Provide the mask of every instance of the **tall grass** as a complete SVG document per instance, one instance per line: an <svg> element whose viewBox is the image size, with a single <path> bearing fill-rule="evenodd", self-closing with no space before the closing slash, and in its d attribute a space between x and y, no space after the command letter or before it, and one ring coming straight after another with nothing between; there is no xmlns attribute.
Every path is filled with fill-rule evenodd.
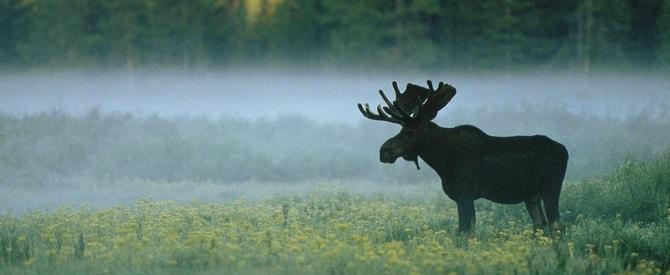
<svg viewBox="0 0 670 275"><path fill-rule="evenodd" d="M654 162L643 162L627 161L613 172L604 177L586 179L577 183L568 184L564 189L562 197L563 201L563 208L567 211L592 218L620 219L625 221L644 222L657 222L661 221L670 214L670 151Z"/></svg>

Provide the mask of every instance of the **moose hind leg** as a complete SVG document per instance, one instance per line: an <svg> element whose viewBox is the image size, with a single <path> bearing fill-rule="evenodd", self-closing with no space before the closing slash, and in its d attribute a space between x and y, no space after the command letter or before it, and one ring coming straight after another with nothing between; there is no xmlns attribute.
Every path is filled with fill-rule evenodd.
<svg viewBox="0 0 670 275"><path fill-rule="evenodd" d="M563 229L560 222L559 203L559 199L566 170L568 158L568 153L565 147L561 146L559 151L557 152L558 160L553 168L547 175L546 185L541 194L542 199L546 211L546 215L550 226L553 231L559 231Z"/></svg>
<svg viewBox="0 0 670 275"><path fill-rule="evenodd" d="M474 200L470 199L463 199L457 201L458 214L459 218L459 233L469 235L474 231L476 218L475 210L474 205Z"/></svg>
<svg viewBox="0 0 670 275"><path fill-rule="evenodd" d="M560 218L560 214L558 208L558 200L561 195L561 188L563 184L563 176L565 172L563 172L548 182L549 184L542 192L542 202L544 202L544 208L547 214L547 219L552 230L561 230L562 228Z"/></svg>
<svg viewBox="0 0 670 275"><path fill-rule="evenodd" d="M563 177L561 176L560 178L556 178L549 187L542 191L542 199L546 213L550 228L555 231L562 230L562 226L560 222L559 203L559 199L562 185L562 181Z"/></svg>
<svg viewBox="0 0 670 275"><path fill-rule="evenodd" d="M552 194L550 195L544 196L542 200L543 200L546 211L547 218L550 226L552 230L561 230L562 227L560 222L559 203L559 194Z"/></svg>
<svg viewBox="0 0 670 275"><path fill-rule="evenodd" d="M543 210L542 207L541 201L539 197L535 197L531 199L524 202L531 218L533 225L534 230L543 229L547 224L547 219Z"/></svg>

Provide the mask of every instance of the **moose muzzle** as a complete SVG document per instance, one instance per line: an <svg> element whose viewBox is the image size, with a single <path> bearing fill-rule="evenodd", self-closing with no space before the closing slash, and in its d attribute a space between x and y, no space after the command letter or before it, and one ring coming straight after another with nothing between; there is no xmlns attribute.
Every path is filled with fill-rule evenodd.
<svg viewBox="0 0 670 275"><path fill-rule="evenodd" d="M380 161L383 163L394 163L395 161L399 156L394 154L393 154L392 150L386 150L382 149L381 151L380 149Z"/></svg>

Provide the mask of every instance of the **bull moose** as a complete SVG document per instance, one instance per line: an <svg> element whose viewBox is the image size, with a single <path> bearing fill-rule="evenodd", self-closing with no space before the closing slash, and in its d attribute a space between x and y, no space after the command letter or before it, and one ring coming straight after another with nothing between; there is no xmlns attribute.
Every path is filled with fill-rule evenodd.
<svg viewBox="0 0 670 275"><path fill-rule="evenodd" d="M446 106L457 92L453 86L440 82L436 91L429 79L427 88L409 83L402 94L394 80L393 85L396 98L392 103L380 89L379 93L387 106L377 106L377 113L372 112L367 104L357 106L362 114L369 119L391 122L402 126L401 132L384 142L380 149L380 162L393 164L398 157L414 162L419 170L418 157L422 159L440 175L444 193L457 203L459 222L459 233L469 234L474 230L475 220L474 200L484 198L497 203L512 204L524 202L536 229L544 228L548 225L555 229L560 229L559 212L559 199L568 159L568 152L562 144L542 135L501 137L491 136L474 126L463 125L452 128L443 128L432 122L439 110ZM542 201L547 212L543 210Z"/></svg>

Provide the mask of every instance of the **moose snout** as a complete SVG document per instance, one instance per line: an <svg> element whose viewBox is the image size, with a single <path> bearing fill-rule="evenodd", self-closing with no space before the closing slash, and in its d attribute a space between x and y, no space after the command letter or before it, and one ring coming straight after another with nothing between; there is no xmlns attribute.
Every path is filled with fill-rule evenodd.
<svg viewBox="0 0 670 275"><path fill-rule="evenodd" d="M391 150L380 150L380 161L383 163L394 163L398 156L394 154Z"/></svg>

